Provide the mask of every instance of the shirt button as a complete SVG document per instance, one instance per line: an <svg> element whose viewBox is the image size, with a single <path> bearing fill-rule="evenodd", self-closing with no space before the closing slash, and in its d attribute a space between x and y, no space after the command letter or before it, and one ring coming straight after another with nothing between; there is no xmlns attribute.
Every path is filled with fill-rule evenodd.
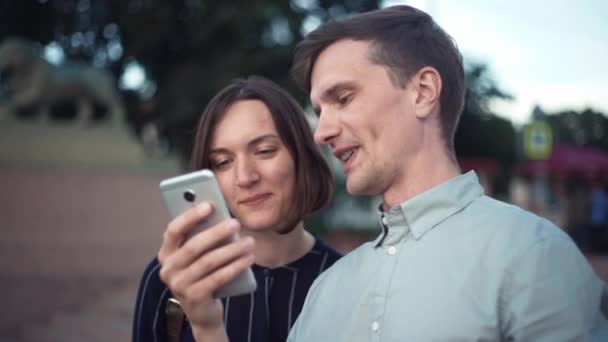
<svg viewBox="0 0 608 342"><path fill-rule="evenodd" d="M377 332L379 329L379 323L375 321L371 324L371 327L372 331Z"/></svg>
<svg viewBox="0 0 608 342"><path fill-rule="evenodd" d="M395 255L396 253L396 248L394 246L390 246L387 250L387 253L390 255Z"/></svg>
<svg viewBox="0 0 608 342"><path fill-rule="evenodd" d="M388 218L384 215L381 216L381 221L384 226L388 226Z"/></svg>

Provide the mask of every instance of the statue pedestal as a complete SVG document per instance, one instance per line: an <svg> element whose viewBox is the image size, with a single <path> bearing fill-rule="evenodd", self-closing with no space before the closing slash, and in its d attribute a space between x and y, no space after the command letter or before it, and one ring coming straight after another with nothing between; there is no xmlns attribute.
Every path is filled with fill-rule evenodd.
<svg viewBox="0 0 608 342"><path fill-rule="evenodd" d="M19 119L10 113L0 110L0 167L12 166L29 167L44 167L56 169L108 170L150 173L173 174L178 173L180 168L180 161L175 156L151 156L145 152L144 147L128 129L124 124L120 125L105 123L82 125L77 121L57 122L46 119Z"/></svg>

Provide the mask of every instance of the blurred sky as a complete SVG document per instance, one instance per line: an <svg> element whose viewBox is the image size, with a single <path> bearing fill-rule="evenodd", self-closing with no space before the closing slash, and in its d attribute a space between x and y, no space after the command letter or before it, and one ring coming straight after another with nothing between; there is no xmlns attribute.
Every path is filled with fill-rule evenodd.
<svg viewBox="0 0 608 342"><path fill-rule="evenodd" d="M494 110L500 115L508 118L518 125L528 120L533 106L538 103L546 112L568 109L580 110L589 107L608 115L608 0L581 0L577 1L555 0L526 1L522 0L417 0L406 1L385 0L383 6L408 4L424 10L432 15L447 32L456 40L466 61L479 61L488 63L492 75L502 89L513 95L515 99L510 102L501 101L494 104Z"/></svg>

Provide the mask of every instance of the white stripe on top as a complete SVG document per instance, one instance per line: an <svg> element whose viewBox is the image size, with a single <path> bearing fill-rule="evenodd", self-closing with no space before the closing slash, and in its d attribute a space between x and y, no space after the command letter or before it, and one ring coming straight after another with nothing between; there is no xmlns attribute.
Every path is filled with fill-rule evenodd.
<svg viewBox="0 0 608 342"><path fill-rule="evenodd" d="M148 284L151 277L154 273L161 265L159 264L152 269L146 278L143 289L141 298L139 299L141 300L137 314L137 329L135 330L135 334L139 334L140 329L141 325L142 310L145 296L147 291ZM139 336L137 335L136 335L134 340L138 340ZM162 301L162 296L161 299Z"/></svg>

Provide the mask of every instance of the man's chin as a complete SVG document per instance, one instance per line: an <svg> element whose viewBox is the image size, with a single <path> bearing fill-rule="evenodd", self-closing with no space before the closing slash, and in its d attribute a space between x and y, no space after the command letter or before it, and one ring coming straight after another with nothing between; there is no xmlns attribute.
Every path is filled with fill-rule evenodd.
<svg viewBox="0 0 608 342"><path fill-rule="evenodd" d="M348 178L350 179L347 179L346 188L348 193L352 195L359 196L376 195L373 190L370 184L365 184L352 178Z"/></svg>

